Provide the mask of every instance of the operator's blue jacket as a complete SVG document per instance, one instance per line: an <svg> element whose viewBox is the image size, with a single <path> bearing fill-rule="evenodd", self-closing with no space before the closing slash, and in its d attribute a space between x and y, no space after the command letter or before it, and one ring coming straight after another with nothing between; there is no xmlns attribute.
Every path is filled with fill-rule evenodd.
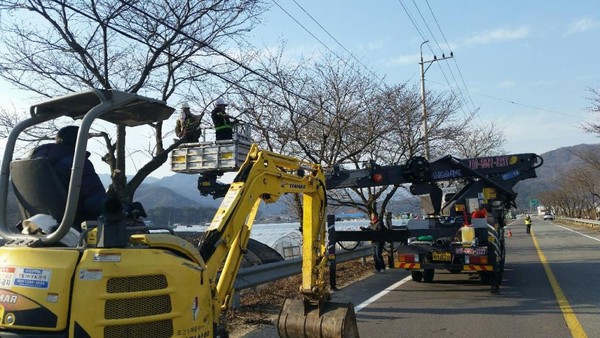
<svg viewBox="0 0 600 338"><path fill-rule="evenodd" d="M87 158L91 155L87 151L83 169L80 192L78 202L79 219L75 223L85 220L95 220L101 215L104 203L107 198L107 194L101 181L96 173L92 163ZM63 186L67 189L69 184L72 164L74 157L74 148L68 145L52 143L42 145L33 150L31 157L36 158L42 157L47 159L54 169Z"/></svg>

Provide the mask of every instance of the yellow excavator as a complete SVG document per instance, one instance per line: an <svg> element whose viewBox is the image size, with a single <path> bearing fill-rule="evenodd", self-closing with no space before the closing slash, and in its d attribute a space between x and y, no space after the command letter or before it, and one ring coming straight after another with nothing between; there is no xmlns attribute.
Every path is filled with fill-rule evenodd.
<svg viewBox="0 0 600 338"><path fill-rule="evenodd" d="M90 126L97 119L131 127L167 119L174 110L163 102L124 92L92 89L46 101L30 107L31 117L15 126L8 136L0 173L0 236L4 239L0 251L0 337L111 337L187 337L213 337L226 336L220 325L221 312L232 302L233 286L260 202L272 203L285 193L303 193L303 251L302 282L299 299L285 301L279 317L278 330L281 337L359 337L353 305L332 303L324 281L326 267L325 228L326 193L324 174L320 166L259 149L253 145L223 200L198 249L166 228L132 225L127 214L115 212L80 223L81 232L73 229ZM81 121L68 188L63 187L45 159L13 159L14 149L20 134L35 125L66 116ZM23 233L6 220L10 185L19 203L23 226L42 230Z"/></svg>

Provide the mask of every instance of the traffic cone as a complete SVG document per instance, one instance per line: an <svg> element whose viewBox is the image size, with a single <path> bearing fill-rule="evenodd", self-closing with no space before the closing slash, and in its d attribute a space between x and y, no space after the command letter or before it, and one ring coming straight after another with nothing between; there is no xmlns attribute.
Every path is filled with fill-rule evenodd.
<svg viewBox="0 0 600 338"><path fill-rule="evenodd" d="M507 230L508 230L507 233L507 237L512 237L512 232L510 227L508 227Z"/></svg>

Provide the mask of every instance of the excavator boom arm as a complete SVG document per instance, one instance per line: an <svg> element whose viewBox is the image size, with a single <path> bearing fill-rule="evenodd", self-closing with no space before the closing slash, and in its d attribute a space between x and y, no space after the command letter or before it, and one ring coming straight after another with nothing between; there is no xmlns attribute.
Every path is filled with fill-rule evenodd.
<svg viewBox="0 0 600 338"><path fill-rule="evenodd" d="M200 248L200 254L206 263L208 276L216 283L216 296L215 309L217 313L228 305L232 291L234 281L249 239L251 229L261 200L267 203L272 203L285 193L303 193L303 270L302 292L317 298L325 297L325 289L323 280L325 249L325 198L324 175L319 165L306 163L296 159L265 151L259 151L256 145L253 145L248 156L226 194L206 233L206 237Z"/></svg>

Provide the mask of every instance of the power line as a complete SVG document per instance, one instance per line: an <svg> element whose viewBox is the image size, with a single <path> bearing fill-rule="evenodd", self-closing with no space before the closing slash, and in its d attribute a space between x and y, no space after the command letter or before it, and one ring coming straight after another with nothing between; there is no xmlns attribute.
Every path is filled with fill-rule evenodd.
<svg viewBox="0 0 600 338"><path fill-rule="evenodd" d="M278 88L287 93L321 108L325 112L349 124L357 127L361 126L350 119L335 114L316 102L302 95L296 93L282 86L232 57L214 48L207 43L198 39L179 29L172 26L129 3L128 6L145 16L161 24L195 42L196 42L222 56L251 73L256 75ZM213 71L202 67L196 64L191 65L209 74L216 76L225 82L242 90L257 96L282 108L287 109L288 107L264 95L258 93L246 88L238 83L227 78L222 75ZM146 42L107 23L107 27L135 41L146 44ZM68 4L61 4L73 11L93 21L97 21L93 16L78 9ZM327 123L310 119L314 122L326 127L331 127ZM383 135L379 135L378 138L391 142L396 142ZM306 118L312 117L300 112L295 113ZM263 126L261 128L276 132L276 130Z"/></svg>
<svg viewBox="0 0 600 338"><path fill-rule="evenodd" d="M206 47L218 54L223 56L237 65L264 79L264 80L290 94L313 104L318 105L317 103L301 95L295 93L279 85L279 84L250 68L226 54L217 50L205 43L176 28L170 26L161 20L142 11L130 4L130 7L155 21L163 24L173 30L196 42L201 43L203 47ZM288 107L262 94L253 91L241 85L236 81L229 79L221 74L193 63L190 64L190 65L209 74L217 77L227 83L239 89L257 96L284 109ZM107 23L107 26L120 34L140 43L145 44L147 42ZM91 20L95 21L96 19L91 15L73 7L65 3L64 6L81 15ZM332 115L333 113L322 107L324 111ZM298 114L305 117L310 117L299 112ZM163 53L173 56L175 56L165 51ZM327 126L324 122L320 124Z"/></svg>
<svg viewBox="0 0 600 338"><path fill-rule="evenodd" d="M428 1L429 0L426 0L426 3L435 22L449 50L452 52L451 46L450 45L442 29ZM474 111L476 110L476 107L470 95L470 92L466 84L463 76L457 61L456 58L453 58L456 67L462 82L463 86L464 86L470 101L473 107Z"/></svg>
<svg viewBox="0 0 600 338"><path fill-rule="evenodd" d="M295 0L293 0L296 5L309 17L332 39L341 47L356 61L366 70L371 73L374 77L380 80L384 79L380 79L378 75L376 74L365 65L351 52L342 44L324 27L309 13ZM277 0L273 0L274 2ZM277 4L280 8L279 4Z"/></svg>
<svg viewBox="0 0 600 338"><path fill-rule="evenodd" d="M473 93L477 95L489 98L514 105L520 106L532 109L546 112L575 118L580 119L586 121L586 119L583 119L579 116L567 113L531 105L515 101L510 99L502 98L474 91ZM445 85L439 82L433 81L429 81L443 86Z"/></svg>
<svg viewBox="0 0 600 338"><path fill-rule="evenodd" d="M293 20L309 34L322 45L334 55L339 59L345 62L344 60L331 49L330 49L328 45L324 43L316 36L301 23L293 16L280 5L279 4L276 0L273 0L273 3L278 7Z"/></svg>
<svg viewBox="0 0 600 338"><path fill-rule="evenodd" d="M425 26L429 32L433 39L439 50L443 53L443 50L431 29L430 29L429 25L426 20L416 2L413 0L413 3ZM454 83L458 83L452 69L448 63L445 63L450 73L450 74L454 81ZM463 95L462 90L458 90L459 95L461 99L465 104L466 105L468 105L468 103ZM444 56L444 54L441 55Z"/></svg>
<svg viewBox="0 0 600 338"><path fill-rule="evenodd" d="M398 1L402 7L420 36L421 36L422 40L425 41L427 40L419 27L416 22L413 18L408 9L404 4L402 0L398 0ZM441 65L439 63L438 66L445 80L448 84L448 88L455 96L454 92L453 87L448 79ZM428 45L427 46L431 53L435 55L435 53L432 48ZM463 114L465 114L463 105L461 105L461 110L463 110Z"/></svg>

